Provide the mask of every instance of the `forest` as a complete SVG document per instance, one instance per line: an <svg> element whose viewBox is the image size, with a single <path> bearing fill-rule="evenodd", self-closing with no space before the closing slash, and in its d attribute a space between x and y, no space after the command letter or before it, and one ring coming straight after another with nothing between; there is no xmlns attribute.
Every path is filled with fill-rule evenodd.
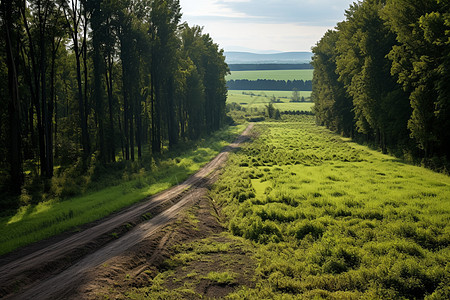
<svg viewBox="0 0 450 300"><path fill-rule="evenodd" d="M229 90L257 90L280 91L291 91L295 90L302 91L312 91L312 80L305 80L273 80L267 79L249 80L245 79L237 80L227 80L227 86Z"/></svg>
<svg viewBox="0 0 450 300"><path fill-rule="evenodd" d="M315 111L318 123L346 136L359 138L375 145L384 152L389 152L431 168L445 172L449 172L450 144L450 40L450 5L448 1L430 0L423 1L407 0L388 1L378 0L368 0L355 3L346 11L346 19L325 34L313 49L313 60L314 72L312 97L315 102Z"/></svg>
<svg viewBox="0 0 450 300"><path fill-rule="evenodd" d="M223 52L210 36L202 32L202 28L181 23L181 8L178 0L92 0L40 0L36 1L2 0L0 18L1 31L0 48L0 173L0 191L2 195L18 195L33 182L42 187L42 192L48 192L48 181L68 168L78 168L82 173L98 166L113 168L120 161L139 161L145 150L155 156L184 142L197 139L222 127L225 121L225 105L227 94L225 76L229 71ZM13 208L19 203L2 200L2 207Z"/></svg>

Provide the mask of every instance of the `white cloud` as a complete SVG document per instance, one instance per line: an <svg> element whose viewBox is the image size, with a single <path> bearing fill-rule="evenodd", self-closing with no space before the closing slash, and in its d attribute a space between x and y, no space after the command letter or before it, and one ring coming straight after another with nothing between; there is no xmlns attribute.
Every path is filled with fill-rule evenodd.
<svg viewBox="0 0 450 300"><path fill-rule="evenodd" d="M214 22L211 21L206 24L204 30L212 36L215 42L228 51L235 50L242 48L255 49L261 51L268 50L291 51L310 51L312 47L329 28L321 26L304 26L292 23L282 24L263 24L255 22L247 22L243 23L239 22L224 21Z"/></svg>
<svg viewBox="0 0 450 300"><path fill-rule="evenodd" d="M249 0L180 0L183 14L183 19L191 25L203 26L205 32L210 34L214 41L226 50L232 50L246 48L259 50L300 51L309 51L324 34L328 29L332 29L338 21L344 20L344 12L353 1L349 0Z"/></svg>
<svg viewBox="0 0 450 300"><path fill-rule="evenodd" d="M196 17L213 17L236 18L248 18L251 17L242 12L234 11L233 9L222 3L224 1L214 0L181 0L182 11L184 16L189 18Z"/></svg>

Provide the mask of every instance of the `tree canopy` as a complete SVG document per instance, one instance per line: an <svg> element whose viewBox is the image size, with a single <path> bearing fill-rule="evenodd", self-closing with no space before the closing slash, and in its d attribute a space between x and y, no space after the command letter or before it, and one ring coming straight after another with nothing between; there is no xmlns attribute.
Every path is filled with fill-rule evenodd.
<svg viewBox="0 0 450 300"><path fill-rule="evenodd" d="M446 1L434 0L422 1L420 5L414 0L366 0L353 4L346 12L346 19L337 25L335 30L327 32L314 48L313 64L315 68L313 86L313 96L318 123L349 136L356 134L361 135L374 142L385 152L389 147L415 153L414 155L428 159L434 157L450 158L449 72L450 50L450 7Z"/></svg>
<svg viewBox="0 0 450 300"><path fill-rule="evenodd" d="M86 172L93 161L106 165L121 160L139 160L146 145L155 156L161 153L166 146L173 148L181 141L191 140L218 129L224 124L225 116L226 86L225 76L229 71L223 52L210 36L202 32L202 28L181 24L181 8L178 0L97 0L87 1L83 0L37 1L2 0L0 16L1 35L0 46L0 102L0 164L1 190L19 194L24 182L33 178L52 178L56 169L63 169L67 166L78 165Z"/></svg>

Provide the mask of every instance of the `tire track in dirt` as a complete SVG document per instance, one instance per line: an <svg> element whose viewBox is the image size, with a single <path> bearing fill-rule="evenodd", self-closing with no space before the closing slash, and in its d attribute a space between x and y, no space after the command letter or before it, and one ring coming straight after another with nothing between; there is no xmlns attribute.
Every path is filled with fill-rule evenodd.
<svg viewBox="0 0 450 300"><path fill-rule="evenodd" d="M183 183L155 196L144 202L131 207L93 227L69 237L52 245L8 263L0 267L0 297L15 299L55 299L62 298L67 291L81 279L88 270L101 264L111 258L119 255L153 234L171 222L189 204L207 193L206 187L214 181L221 166L225 163L229 153L238 148L240 144L248 139L254 124L250 124L243 133L212 160L195 174L190 177ZM153 218L140 224L118 239L110 242L101 248L81 258L75 263L71 262L69 267L55 268L49 267L53 262L57 264L68 259L76 250L87 246L111 231L133 220L139 219L144 213L167 202L177 202ZM50 271L45 274L39 274L38 278L33 278L33 272L37 272L44 267ZM20 293L15 293L19 289Z"/></svg>

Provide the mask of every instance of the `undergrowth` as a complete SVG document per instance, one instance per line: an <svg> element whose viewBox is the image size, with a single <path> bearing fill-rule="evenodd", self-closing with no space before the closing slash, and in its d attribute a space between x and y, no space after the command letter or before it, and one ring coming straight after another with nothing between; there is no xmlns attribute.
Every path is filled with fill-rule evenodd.
<svg viewBox="0 0 450 300"><path fill-rule="evenodd" d="M222 148L234 140L239 133L243 131L245 126L239 125L217 132L209 138L168 153L157 159L146 155L140 162L122 162L115 165L116 170L109 168L102 171L94 162L91 169L84 175L80 170L80 165L76 164L57 175L50 183L49 194L45 195L37 201L32 196L25 193L21 196L23 205L12 213L0 217L0 255L10 252L17 248L69 230L77 231L79 226L99 219L181 182L199 169L217 155Z"/></svg>

